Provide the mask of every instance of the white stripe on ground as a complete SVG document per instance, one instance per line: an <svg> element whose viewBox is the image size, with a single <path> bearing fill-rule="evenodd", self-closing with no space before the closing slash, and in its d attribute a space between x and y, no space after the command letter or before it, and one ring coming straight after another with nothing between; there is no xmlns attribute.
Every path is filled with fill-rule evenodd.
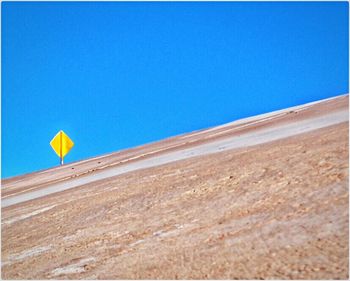
<svg viewBox="0 0 350 281"><path fill-rule="evenodd" d="M38 246L24 251L19 254L10 255L7 259L8 260L2 260L1 263L1 267L6 265L11 264L18 261L21 261L29 257L35 256L47 251L51 249L53 247L50 245L46 246Z"/></svg>
<svg viewBox="0 0 350 281"><path fill-rule="evenodd" d="M304 104L291 107L274 111L257 115L252 116L237 120L217 126L205 131L217 130L215 129L223 128L229 126L236 125L253 121L255 121L271 117L275 117L277 115L282 115L292 111L298 112L309 108L320 103L323 103L331 101L335 99L345 98L349 95L347 94L342 94L344 95L340 95L333 97Z"/></svg>
<svg viewBox="0 0 350 281"><path fill-rule="evenodd" d="M28 214L24 214L24 215L18 217L14 217L9 219L2 222L0 223L3 224L11 224L15 222L23 220L36 215L47 211L55 207L57 205L51 205L53 206L46 207L35 211Z"/></svg>
<svg viewBox="0 0 350 281"><path fill-rule="evenodd" d="M230 136L221 140L217 140L212 142L181 150L167 153L147 159L136 161L138 162L127 163L121 166L114 167L79 178L60 183L54 184L48 187L38 190L7 198L1 200L2 207L6 207L33 199L69 189L110 177L141 169L153 167L196 156L210 154L226 150L251 146L293 136L299 134L348 121L349 119L349 114L348 110L344 110L300 121L293 122L288 124L277 125L273 127L258 129L251 132L240 134L242 135Z"/></svg>

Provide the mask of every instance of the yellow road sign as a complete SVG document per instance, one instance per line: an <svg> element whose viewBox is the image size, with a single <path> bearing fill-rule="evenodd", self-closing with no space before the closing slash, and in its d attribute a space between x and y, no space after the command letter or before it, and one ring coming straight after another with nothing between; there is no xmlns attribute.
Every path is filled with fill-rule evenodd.
<svg viewBox="0 0 350 281"><path fill-rule="evenodd" d="M73 141L61 130L56 135L51 141L50 144L53 149L56 153L61 159L61 164L63 163L63 159L65 155L69 152L74 145Z"/></svg>

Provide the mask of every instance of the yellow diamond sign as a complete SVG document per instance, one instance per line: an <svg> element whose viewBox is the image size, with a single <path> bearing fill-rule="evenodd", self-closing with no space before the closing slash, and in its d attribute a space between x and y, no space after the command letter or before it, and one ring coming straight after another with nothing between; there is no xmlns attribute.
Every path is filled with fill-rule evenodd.
<svg viewBox="0 0 350 281"><path fill-rule="evenodd" d="M64 156L69 152L74 145L73 141L61 130L56 135L51 141L50 144L53 149L59 157L63 160Z"/></svg>

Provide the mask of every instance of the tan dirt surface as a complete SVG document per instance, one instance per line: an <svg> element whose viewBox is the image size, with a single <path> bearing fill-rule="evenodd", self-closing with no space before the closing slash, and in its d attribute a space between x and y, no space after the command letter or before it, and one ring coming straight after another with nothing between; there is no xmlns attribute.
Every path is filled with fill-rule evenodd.
<svg viewBox="0 0 350 281"><path fill-rule="evenodd" d="M349 215L348 172L349 122L342 123L256 146L246 147L186 159L155 167L135 171L112 177L2 209L2 233L1 266L3 279L349 279ZM2 196L9 190L23 190L64 178L72 167L85 171L97 161L115 163L118 157L128 157L167 146L167 141L145 146L96 159L63 167L36 173L3 181ZM328 105L329 111L348 106L348 97L331 102L319 104L301 114L310 115L321 114ZM189 134L188 138L195 138L197 142L208 141L200 134ZM286 122L294 113L290 113L273 121ZM186 135L167 140L173 144L184 139ZM229 126L204 133L207 138L218 130L226 130Z"/></svg>
<svg viewBox="0 0 350 281"><path fill-rule="evenodd" d="M348 95L343 95L338 97L323 101L296 107L256 116L246 119L239 120L228 124L169 138L164 140L117 152L110 154L100 156L41 171L1 180L3 188L2 191L2 198L23 192L27 192L45 187L54 183L68 181L75 178L83 177L98 171L129 163L159 155L172 151L181 150L233 136L238 136L242 134L262 129L305 119L309 117L315 117L341 110L348 109Z"/></svg>

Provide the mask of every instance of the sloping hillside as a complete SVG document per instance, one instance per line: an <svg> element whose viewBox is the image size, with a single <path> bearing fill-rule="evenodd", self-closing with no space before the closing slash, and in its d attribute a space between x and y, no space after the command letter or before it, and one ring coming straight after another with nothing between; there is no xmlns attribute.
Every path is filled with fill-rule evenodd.
<svg viewBox="0 0 350 281"><path fill-rule="evenodd" d="M348 94L336 98L234 122L213 128L179 136L155 143L2 181L2 279L253 279L348 279L349 250L348 175Z"/></svg>

